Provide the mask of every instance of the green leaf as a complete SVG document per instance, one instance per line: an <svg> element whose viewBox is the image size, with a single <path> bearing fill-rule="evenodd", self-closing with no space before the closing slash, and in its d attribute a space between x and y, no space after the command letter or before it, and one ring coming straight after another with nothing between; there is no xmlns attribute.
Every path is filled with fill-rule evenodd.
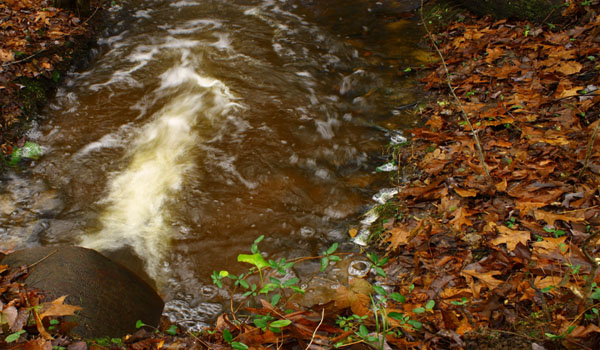
<svg viewBox="0 0 600 350"><path fill-rule="evenodd" d="M467 303L467 299L468 298L464 297L460 300L462 301L451 301L451 304L453 305L462 306L460 305L465 305Z"/></svg>
<svg viewBox="0 0 600 350"><path fill-rule="evenodd" d="M25 333L25 330L20 330L20 331L13 333L9 335L5 338L5 342L10 343L18 340L23 333Z"/></svg>
<svg viewBox="0 0 600 350"><path fill-rule="evenodd" d="M290 288L295 292L297 293L304 294L305 292L305 290L296 286L291 286Z"/></svg>
<svg viewBox="0 0 600 350"><path fill-rule="evenodd" d="M426 305L425 308L428 310L432 310L435 305L435 301L433 300L429 300Z"/></svg>
<svg viewBox="0 0 600 350"><path fill-rule="evenodd" d="M279 285L272 283L268 283L260 289L258 293L261 294L267 294L275 290L279 287Z"/></svg>
<svg viewBox="0 0 600 350"><path fill-rule="evenodd" d="M136 325L136 329L138 329L144 326L145 326L147 325L140 320L137 320Z"/></svg>
<svg viewBox="0 0 600 350"><path fill-rule="evenodd" d="M260 270L264 268L269 266L269 265L265 260L263 256L259 253L254 254L250 255L244 254L239 254L237 260L239 262L243 262L254 265L255 266Z"/></svg>
<svg viewBox="0 0 600 350"><path fill-rule="evenodd" d="M330 255L332 254L336 251L338 247L338 243L336 242L334 243L328 248L326 253L328 254L326 255Z"/></svg>
<svg viewBox="0 0 600 350"><path fill-rule="evenodd" d="M381 267L377 266L375 268L377 274L382 277L386 277L386 273Z"/></svg>
<svg viewBox="0 0 600 350"><path fill-rule="evenodd" d="M406 322L416 329L420 329L422 327L422 323L418 321L410 319Z"/></svg>
<svg viewBox="0 0 600 350"><path fill-rule="evenodd" d="M264 331L265 327L266 329L267 323L266 319L262 318L258 318L254 320L254 324L259 328L263 329Z"/></svg>
<svg viewBox="0 0 600 350"><path fill-rule="evenodd" d="M295 277L284 282L283 285L289 287L298 283L299 282L299 278Z"/></svg>
<svg viewBox="0 0 600 350"><path fill-rule="evenodd" d="M272 297L271 301L271 305L276 306L280 300L281 299L281 295L279 294L274 294Z"/></svg>
<svg viewBox="0 0 600 350"><path fill-rule="evenodd" d="M368 336L368 330L366 326L361 324L359 327L359 330L358 335L364 338Z"/></svg>
<svg viewBox="0 0 600 350"><path fill-rule="evenodd" d="M339 256L333 255L334 256L329 256L330 261L337 262L341 260Z"/></svg>
<svg viewBox="0 0 600 350"><path fill-rule="evenodd" d="M421 307L416 307L418 308L414 308L413 311L414 313L419 314L420 314L425 312L425 308Z"/></svg>
<svg viewBox="0 0 600 350"><path fill-rule="evenodd" d="M390 295L391 299L398 302L403 303L407 300L406 299L402 294L395 292Z"/></svg>
<svg viewBox="0 0 600 350"><path fill-rule="evenodd" d="M328 257L323 257L320 262L320 272L324 272L327 267L329 263L329 261Z"/></svg>
<svg viewBox="0 0 600 350"><path fill-rule="evenodd" d="M177 326L175 325L171 325L166 331L166 333L172 336L175 336L177 333Z"/></svg>
<svg viewBox="0 0 600 350"><path fill-rule="evenodd" d="M376 254L372 253L371 252L368 256L371 261L376 265L378 265L379 259Z"/></svg>
<svg viewBox="0 0 600 350"><path fill-rule="evenodd" d="M255 239L253 243L256 244L260 243L265 237L266 236L262 235L260 236L256 239Z"/></svg>
<svg viewBox="0 0 600 350"><path fill-rule="evenodd" d="M53 319L48 322L52 325L57 325L61 322L59 320Z"/></svg>
<svg viewBox="0 0 600 350"><path fill-rule="evenodd" d="M387 291L382 287L381 286L373 285L373 288L377 294L383 295L387 295Z"/></svg>
<svg viewBox="0 0 600 350"><path fill-rule="evenodd" d="M404 319L404 315L400 313L396 312L389 312L387 315L388 317L396 320L403 321Z"/></svg>
<svg viewBox="0 0 600 350"><path fill-rule="evenodd" d="M248 289L250 287L247 281L242 279L238 279L239 283L243 288Z"/></svg>
<svg viewBox="0 0 600 350"><path fill-rule="evenodd" d="M15 149L14 149L11 155L11 159L9 163L10 166L14 166L20 162L22 158L22 150L21 148L17 148Z"/></svg>
<svg viewBox="0 0 600 350"><path fill-rule="evenodd" d="M231 345L233 349L238 350L244 350L248 349L248 346L243 343L237 342L232 342Z"/></svg>
<svg viewBox="0 0 600 350"><path fill-rule="evenodd" d="M22 148L22 157L31 159L36 160L43 154L42 148L37 144L33 142L27 141Z"/></svg>
<svg viewBox="0 0 600 350"><path fill-rule="evenodd" d="M223 338L227 343L231 343L232 339L233 339L233 335L232 334L228 329L224 329L222 333L223 334Z"/></svg>
<svg viewBox="0 0 600 350"><path fill-rule="evenodd" d="M594 288L592 293L590 295L590 299L591 299L595 300L600 299L600 288L596 287L597 288Z"/></svg>
<svg viewBox="0 0 600 350"><path fill-rule="evenodd" d="M223 278L229 276L229 272L225 270L223 270L219 272L219 277Z"/></svg>
<svg viewBox="0 0 600 350"><path fill-rule="evenodd" d="M254 325L259 328L263 330L265 330L267 327L267 319L263 317L260 317L254 320Z"/></svg>
<svg viewBox="0 0 600 350"><path fill-rule="evenodd" d="M279 320L275 321L270 324L270 327L279 328L281 328L289 325L292 322L289 320L285 319L283 320Z"/></svg>

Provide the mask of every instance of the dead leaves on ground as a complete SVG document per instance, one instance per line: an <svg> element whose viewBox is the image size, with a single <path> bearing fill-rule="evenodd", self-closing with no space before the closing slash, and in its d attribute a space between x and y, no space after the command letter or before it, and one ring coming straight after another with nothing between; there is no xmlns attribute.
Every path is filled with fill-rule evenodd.
<svg viewBox="0 0 600 350"><path fill-rule="evenodd" d="M43 298L37 291L27 289L22 281L27 276L27 268L9 269L4 265L0 265L0 346L6 348L11 344L17 348L32 349L30 350L52 348L53 333L66 330L60 318L64 316L73 316L81 307L65 304L66 295L49 302L42 302Z"/></svg>
<svg viewBox="0 0 600 350"><path fill-rule="evenodd" d="M397 260L387 271L408 271L396 274L396 278L415 285L414 293L421 291L447 304L467 296L471 304L447 314L441 313L429 319L432 329L459 332L460 325L467 320L471 327L512 328L517 320L536 327L539 339L547 339L543 333L561 334L571 326L576 326L566 338L589 344L598 341L597 323L581 316L587 277L600 283L600 276L584 277L592 271L593 264L582 250L585 239L598 229L600 222L600 142L596 141L584 170L589 142L600 117L600 13L589 8L581 22L570 28L554 29L529 23L468 19L434 35L447 62L452 84L481 141L491 178L487 178L482 169L468 128L448 93L444 69L439 63L423 80L428 88L439 93L438 101L432 103L422 112L426 122L422 127L412 130L414 147L406 154L401 154L397 164L414 162L414 153L421 154L416 163L419 172L402 184L398 198L401 202L402 219L384 231L382 243ZM552 319L541 323L530 317L546 308L553 309ZM597 242L590 242L588 251L597 257L600 250Z"/></svg>
<svg viewBox="0 0 600 350"><path fill-rule="evenodd" d="M77 45L76 43L88 40L91 34L90 25L85 19L80 18L72 11L53 7L53 2L49 0L35 1L12 0L0 2L0 135L22 115L24 107L23 102L19 98L22 87L19 78L38 79L43 77L47 79L58 79L57 69L66 69L65 61L69 61Z"/></svg>

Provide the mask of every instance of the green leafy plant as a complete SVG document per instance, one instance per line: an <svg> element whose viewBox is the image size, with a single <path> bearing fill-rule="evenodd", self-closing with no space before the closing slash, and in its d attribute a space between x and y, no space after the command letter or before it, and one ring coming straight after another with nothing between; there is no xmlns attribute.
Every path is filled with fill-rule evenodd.
<svg viewBox="0 0 600 350"><path fill-rule="evenodd" d="M462 297L460 301L451 301L450 303L453 305L458 306L462 306L466 305L468 301L466 297Z"/></svg>
<svg viewBox="0 0 600 350"><path fill-rule="evenodd" d="M244 350L248 349L248 346L243 343L232 340L234 339L232 334L228 329L224 329L222 333L223 338L227 343L231 345L233 349L240 350Z"/></svg>
<svg viewBox="0 0 600 350"><path fill-rule="evenodd" d="M384 257L386 258L381 259L374 253L370 253L369 255L368 253L369 260L373 263L373 267L378 275L383 276L381 277L386 277L386 274L383 268L384 265L388 263L389 259L389 257Z"/></svg>
<svg viewBox="0 0 600 350"><path fill-rule="evenodd" d="M565 231L558 229L556 229L552 227L546 226L545 228L544 226L544 231L545 231L552 234L556 238L563 236L566 234Z"/></svg>
<svg viewBox="0 0 600 350"><path fill-rule="evenodd" d="M21 147L15 148L11 154L10 160L8 164L10 166L15 166L23 159L28 159L37 160L43 153L42 147L33 142L28 141Z"/></svg>
<svg viewBox="0 0 600 350"><path fill-rule="evenodd" d="M25 330L20 330L20 331L12 333L5 338L5 342L8 343L14 342L18 340L19 339L21 335L25 333Z"/></svg>
<svg viewBox="0 0 600 350"><path fill-rule="evenodd" d="M336 262L340 260L341 259L337 256L333 255L337 249L338 247L338 243L336 242L331 245L326 251L322 252L322 257L320 263L320 272L324 272L327 267L328 266L330 261Z"/></svg>

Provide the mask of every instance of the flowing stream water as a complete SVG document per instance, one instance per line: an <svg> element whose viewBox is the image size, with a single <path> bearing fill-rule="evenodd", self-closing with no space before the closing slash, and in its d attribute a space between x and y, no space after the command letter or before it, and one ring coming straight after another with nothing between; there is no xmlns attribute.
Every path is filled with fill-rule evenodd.
<svg viewBox="0 0 600 350"><path fill-rule="evenodd" d="M247 253L254 238L265 235L261 248L271 258L313 256L335 241L348 242L348 226L373 203L372 196L387 183L387 175L374 171L385 159L381 154L395 134L385 129L405 129L415 122L405 106L415 103L420 89L412 76L398 74L408 67L420 66L427 57L417 46L422 34L415 21L401 17L409 8L405 1L319 0L192 0L170 1L144 0L113 8L113 23L100 40L88 68L70 73L28 136L44 148L44 156L38 161L3 175L0 190L0 236L2 249L41 245L76 244L102 251L155 281L167 301L166 314L195 328L219 314L224 294L211 285L210 274L213 270L243 271L235 259L239 253Z"/></svg>

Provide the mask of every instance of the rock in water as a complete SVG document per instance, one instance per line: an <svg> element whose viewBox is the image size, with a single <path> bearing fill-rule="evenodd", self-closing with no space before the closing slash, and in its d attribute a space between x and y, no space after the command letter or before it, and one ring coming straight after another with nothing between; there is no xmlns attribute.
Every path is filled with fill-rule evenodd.
<svg viewBox="0 0 600 350"><path fill-rule="evenodd" d="M129 270L93 250L79 247L64 246L60 247L42 247L20 250L6 256L1 262L12 267L36 264L30 268L30 273L24 282L27 286L41 290L46 297L47 302L67 294L66 304L77 305L83 308L75 318L77 325L70 333L85 338L93 338L106 336L118 337L135 331L136 321L140 320L148 325L157 326L164 306L163 300L149 285Z"/></svg>

